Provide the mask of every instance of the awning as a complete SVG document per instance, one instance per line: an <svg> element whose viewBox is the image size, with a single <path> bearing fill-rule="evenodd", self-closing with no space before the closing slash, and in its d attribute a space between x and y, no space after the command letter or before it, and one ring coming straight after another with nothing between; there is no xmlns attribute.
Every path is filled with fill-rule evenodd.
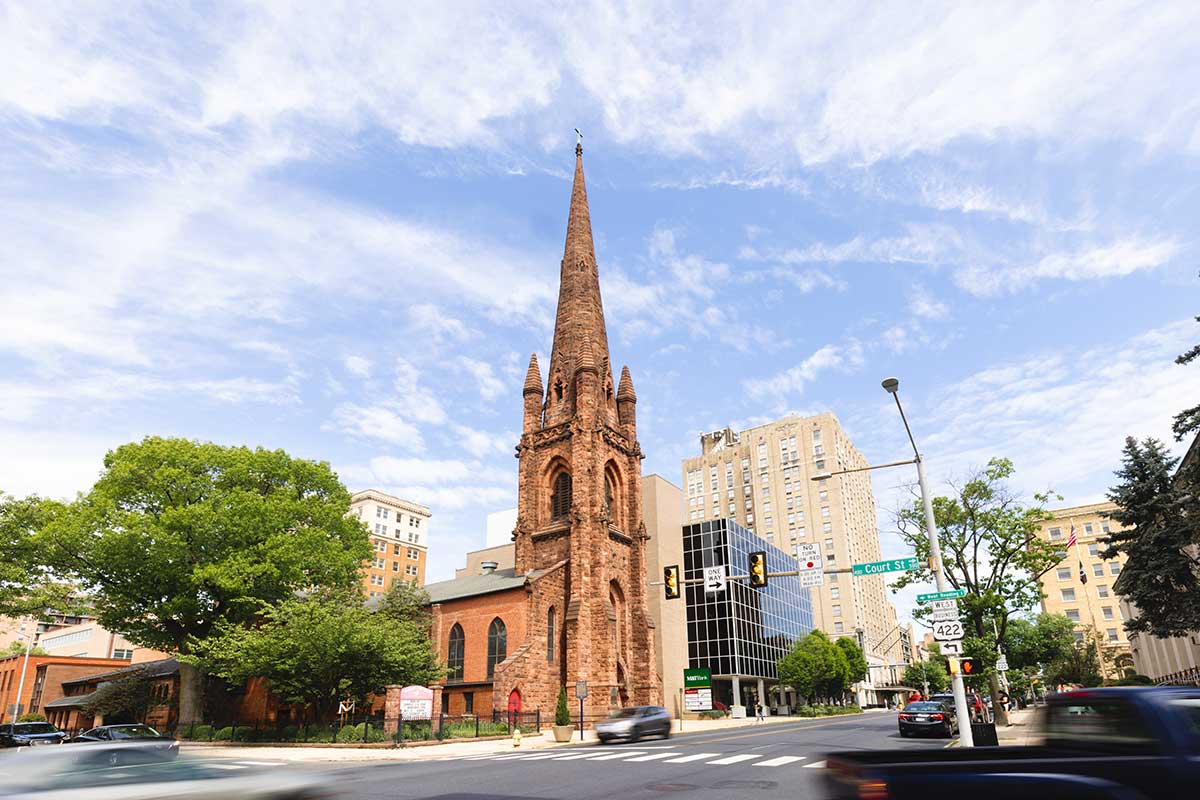
<svg viewBox="0 0 1200 800"><path fill-rule="evenodd" d="M75 708L80 707L94 696L96 692L89 693L80 695L66 696L49 702L43 705L43 709L68 708Z"/></svg>

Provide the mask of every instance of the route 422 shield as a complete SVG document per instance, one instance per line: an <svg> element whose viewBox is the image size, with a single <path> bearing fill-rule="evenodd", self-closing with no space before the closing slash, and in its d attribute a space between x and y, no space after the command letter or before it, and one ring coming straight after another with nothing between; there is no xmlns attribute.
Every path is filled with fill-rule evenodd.
<svg viewBox="0 0 1200 800"><path fill-rule="evenodd" d="M963 625L960 620L936 621L933 626L933 633L935 640L942 641L953 641L962 640L964 633Z"/></svg>

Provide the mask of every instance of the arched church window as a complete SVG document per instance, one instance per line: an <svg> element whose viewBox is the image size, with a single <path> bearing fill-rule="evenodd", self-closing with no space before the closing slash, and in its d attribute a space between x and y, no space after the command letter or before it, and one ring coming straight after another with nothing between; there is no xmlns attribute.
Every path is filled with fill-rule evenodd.
<svg viewBox="0 0 1200 800"><path fill-rule="evenodd" d="M607 475L605 477L605 507L611 510L614 502L615 493L611 476Z"/></svg>
<svg viewBox="0 0 1200 800"><path fill-rule="evenodd" d="M463 677L464 647L465 639L463 630L457 622L452 628L449 635L449 640L447 662L449 681L461 681Z"/></svg>
<svg viewBox="0 0 1200 800"><path fill-rule="evenodd" d="M506 627L502 620L497 617L491 623L488 630L487 675L489 679L494 677L495 666L506 659Z"/></svg>
<svg viewBox="0 0 1200 800"><path fill-rule="evenodd" d="M571 477L568 472L564 471L558 474L554 481L551 500L551 518L556 520L566 518L570 510L571 498Z"/></svg>
<svg viewBox="0 0 1200 800"><path fill-rule="evenodd" d="M549 607L547 614L547 661L553 661L555 648L555 608Z"/></svg>

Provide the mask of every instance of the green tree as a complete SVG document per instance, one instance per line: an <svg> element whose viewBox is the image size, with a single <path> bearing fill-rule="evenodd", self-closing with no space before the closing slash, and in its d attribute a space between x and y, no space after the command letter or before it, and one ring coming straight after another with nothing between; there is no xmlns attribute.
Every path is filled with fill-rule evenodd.
<svg viewBox="0 0 1200 800"><path fill-rule="evenodd" d="M39 497L16 498L0 493L0 617L38 617L48 608L68 613L78 609L74 596L74 587L58 578L45 559L36 537L37 532L49 519L50 507Z"/></svg>
<svg viewBox="0 0 1200 800"><path fill-rule="evenodd" d="M123 445L105 456L103 473L89 492L70 505L60 506L35 538L51 566L74 577L93 596L99 623L138 644L186 656L217 629L228 635L232 627L256 624L265 605L277 603L306 588L357 586L362 563L370 554L369 537L361 521L348 516L350 495L327 464L289 457L284 451L221 446L182 439L149 437L140 442ZM180 720L183 725L201 721L203 677L186 662L181 669Z"/></svg>
<svg viewBox="0 0 1200 800"><path fill-rule="evenodd" d="M946 671L944 661L940 662L929 660L911 664L906 667L902 680L903 684L909 687L918 688L924 693L927 689L929 694L946 691L949 685L949 677Z"/></svg>
<svg viewBox="0 0 1200 800"><path fill-rule="evenodd" d="M7 647L0 651L0 658L15 655L24 655L25 651L25 642L18 640L10 643ZM33 646L30 651L30 656L45 656L50 654L40 646Z"/></svg>
<svg viewBox="0 0 1200 800"><path fill-rule="evenodd" d="M1099 686L1102 681L1100 664L1097 652L1097 641L1095 631L1086 629L1082 640L1075 642L1064 654L1049 665L1045 670L1046 680L1051 687L1063 684L1071 684L1086 687Z"/></svg>
<svg viewBox="0 0 1200 800"><path fill-rule="evenodd" d="M844 651L833 643L823 631L815 630L794 645L792 650L777 663L781 682L790 686L811 704L818 698L841 700L849 684L850 668Z"/></svg>
<svg viewBox="0 0 1200 800"><path fill-rule="evenodd" d="M1074 645L1074 623L1064 615L1058 614L1041 613L1033 621L1017 618L1010 620L1006 640L1006 654L1011 669L1036 668L1062 658Z"/></svg>
<svg viewBox="0 0 1200 800"><path fill-rule="evenodd" d="M1200 430L1200 404L1182 411L1174 417L1173 430L1177 441L1181 441L1186 435ZM1200 358L1200 344L1197 344L1176 358L1176 363L1180 365L1186 365ZM1196 316L1196 321L1200 323L1200 316Z"/></svg>
<svg viewBox="0 0 1200 800"><path fill-rule="evenodd" d="M964 651L988 667L990 689L995 707L999 709L999 681L994 669L998 647L1003 647L1010 615L1030 609L1042 598L1038 577L1060 560L1056 546L1037 537L1040 522L1049 518L1045 508L1049 495L1035 494L1032 503L1026 503L1007 485L1015 470L1009 459L993 458L984 469L972 473L965 481L952 482L953 497L938 496L932 500L946 578L951 587L967 591L959 603L965 630ZM933 583L934 577L929 568L930 550L922 502L918 499L896 513L898 531L920 561L919 568L905 573L893 586L894 590L916 583ZM1007 724L1007 716L1001 709L996 716L998 724ZM921 607L913 616L924 620L930 611Z"/></svg>
<svg viewBox="0 0 1200 800"><path fill-rule="evenodd" d="M1124 552L1128 558L1113 588L1115 593L1132 602L1134 613L1125 623L1125 630L1162 637L1184 635L1200 628L1200 526L1195 521L1200 518L1200 467L1192 467L1178 477L1172 474L1177 462L1159 441L1149 438L1140 444L1130 436L1125 443L1122 468L1116 473L1120 481L1107 495L1118 508L1108 515L1126 529L1113 531L1104 541L1109 547L1101 554L1108 559Z"/></svg>
<svg viewBox="0 0 1200 800"><path fill-rule="evenodd" d="M147 711L152 707L160 704L153 694L153 682L141 669L134 669L109 682L102 683L92 696L87 699L81 707L86 714L108 717L123 715L132 720L142 719Z"/></svg>
<svg viewBox="0 0 1200 800"><path fill-rule="evenodd" d="M568 703L567 693L564 685L560 690L556 703L555 716L555 725L562 726L566 726L571 725L571 718Z"/></svg>
<svg viewBox="0 0 1200 800"><path fill-rule="evenodd" d="M343 590L316 593L289 599L263 609L260 626L251 629L225 620L206 638L193 640L189 659L207 672L237 684L257 675L267 679L275 693L288 702L311 704L320 720L332 719L342 699L364 700L379 688L391 684L427 684L446 675L425 629L419 624L367 609L358 593Z"/></svg>
<svg viewBox="0 0 1200 800"><path fill-rule="evenodd" d="M378 605L378 612L386 616L402 621L410 622L425 627L430 624L431 616L429 609L430 599L428 592L414 582L403 580L396 580L391 586Z"/></svg>
<svg viewBox="0 0 1200 800"><path fill-rule="evenodd" d="M868 674L868 663L859 645L850 637L843 636L836 640L835 645L842 650L847 662L847 671L846 680L849 685L865 680Z"/></svg>

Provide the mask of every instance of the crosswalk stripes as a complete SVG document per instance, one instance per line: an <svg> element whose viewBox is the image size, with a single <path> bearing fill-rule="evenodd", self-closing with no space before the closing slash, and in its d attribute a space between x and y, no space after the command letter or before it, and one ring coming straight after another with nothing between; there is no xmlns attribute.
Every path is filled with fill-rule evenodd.
<svg viewBox="0 0 1200 800"><path fill-rule="evenodd" d="M719 753L696 753L668 760L663 763L675 764L684 763L706 759L722 755Z"/></svg>
<svg viewBox="0 0 1200 800"><path fill-rule="evenodd" d="M826 761L822 760L809 764L805 765L804 768L820 768L825 766Z"/></svg>
<svg viewBox="0 0 1200 800"><path fill-rule="evenodd" d="M753 766L758 767L768 767L781 766L798 761L803 760L805 757L787 756L782 756L755 763Z"/></svg>
<svg viewBox="0 0 1200 800"><path fill-rule="evenodd" d="M674 752L660 752L658 753L653 753L643 756L633 758L625 759L625 761L632 762L643 762L666 758L677 754Z"/></svg>
<svg viewBox="0 0 1200 800"><path fill-rule="evenodd" d="M749 760L762 758L762 754L740 754L708 762L710 765L730 765Z"/></svg>
<svg viewBox="0 0 1200 800"><path fill-rule="evenodd" d="M630 756L644 755L644 753L640 751L624 751L626 752L621 752L603 755L593 759L593 761L606 761L620 759Z"/></svg>

